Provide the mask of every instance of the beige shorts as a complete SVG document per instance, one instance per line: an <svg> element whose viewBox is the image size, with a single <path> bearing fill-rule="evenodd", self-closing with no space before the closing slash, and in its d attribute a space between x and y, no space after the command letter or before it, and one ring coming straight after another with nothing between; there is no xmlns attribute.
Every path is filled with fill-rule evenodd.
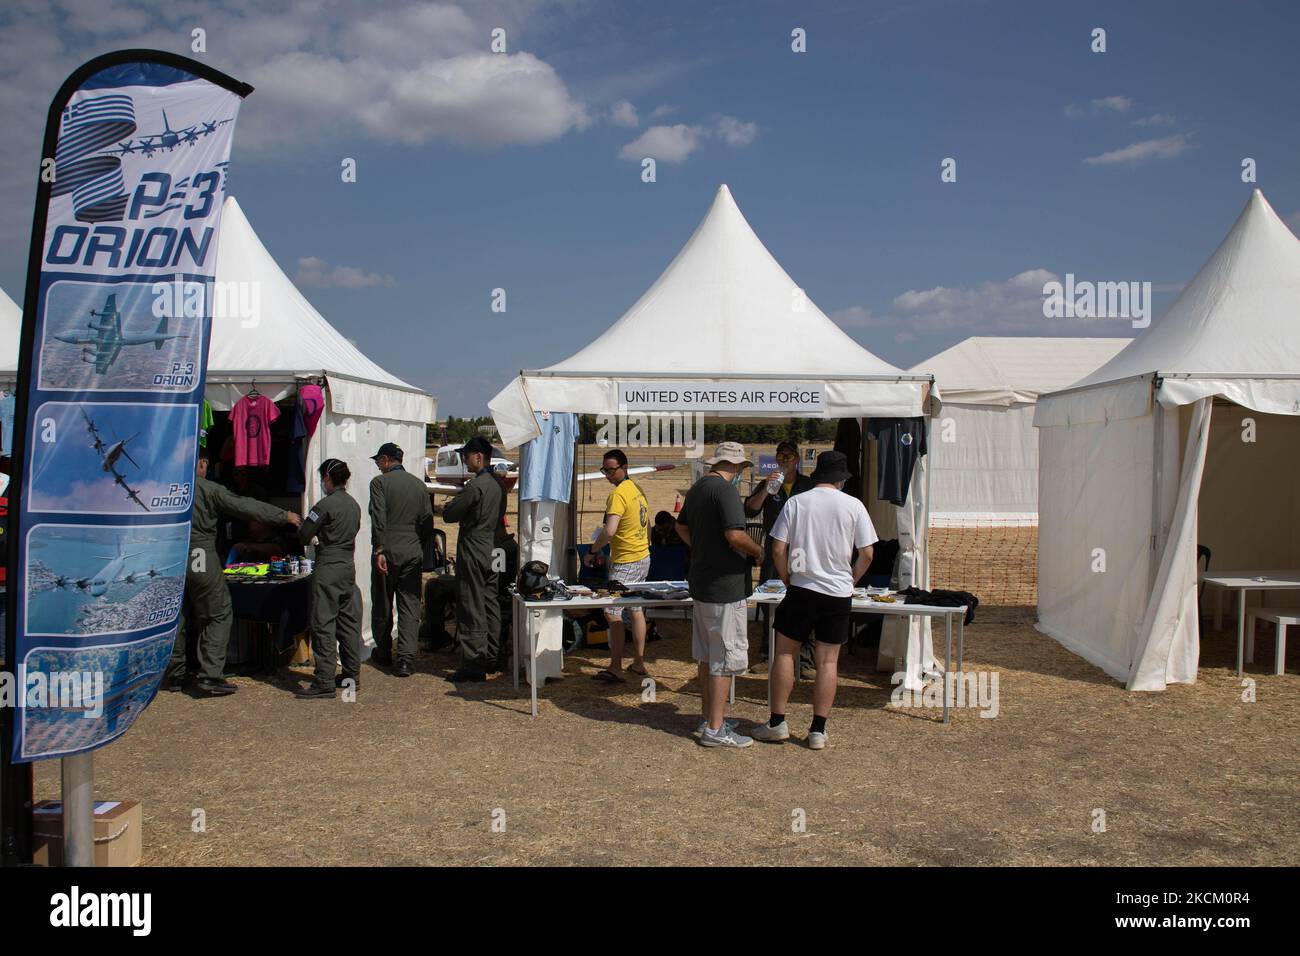
<svg viewBox="0 0 1300 956"><path fill-rule="evenodd" d="M743 674L748 668L748 653L747 606L745 600L732 603L712 603L694 602L692 609L693 627L692 656L699 662L708 664L710 676L721 677Z"/></svg>

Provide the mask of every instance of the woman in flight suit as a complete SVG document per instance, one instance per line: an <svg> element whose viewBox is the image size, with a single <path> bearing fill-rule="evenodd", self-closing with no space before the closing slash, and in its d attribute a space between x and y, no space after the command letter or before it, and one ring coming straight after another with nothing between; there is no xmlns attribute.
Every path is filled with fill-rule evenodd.
<svg viewBox="0 0 1300 956"><path fill-rule="evenodd" d="M314 537L317 541L315 565L312 572L311 632L315 671L313 683L295 692L301 699L334 698L338 687L349 687L345 682L351 680L354 692L359 681L361 635L359 614L361 601L355 582L354 543L360 528L361 508L345 489L351 474L345 462L331 457L322 463L319 470L326 495L312 507L299 529L299 541L305 545ZM336 645L342 656L342 675L335 677Z"/></svg>

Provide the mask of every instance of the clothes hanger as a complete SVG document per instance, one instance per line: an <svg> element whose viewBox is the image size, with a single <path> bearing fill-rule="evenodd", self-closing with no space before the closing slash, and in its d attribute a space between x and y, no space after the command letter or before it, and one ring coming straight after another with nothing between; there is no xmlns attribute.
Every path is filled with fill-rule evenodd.
<svg viewBox="0 0 1300 956"><path fill-rule="evenodd" d="M254 379L251 384L250 389L246 396L248 399L255 399L261 396L258 390Z"/></svg>

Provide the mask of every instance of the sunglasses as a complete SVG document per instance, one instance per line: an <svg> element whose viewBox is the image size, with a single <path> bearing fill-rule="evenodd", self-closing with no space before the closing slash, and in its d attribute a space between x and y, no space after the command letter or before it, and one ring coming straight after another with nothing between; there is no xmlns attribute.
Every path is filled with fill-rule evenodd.
<svg viewBox="0 0 1300 956"><path fill-rule="evenodd" d="M613 474L619 470L623 466L617 466L613 467L602 467L598 470L603 474L608 475Z"/></svg>
<svg viewBox="0 0 1300 956"><path fill-rule="evenodd" d="M797 461L799 456L792 454L779 454L774 457L777 462L784 462Z"/></svg>

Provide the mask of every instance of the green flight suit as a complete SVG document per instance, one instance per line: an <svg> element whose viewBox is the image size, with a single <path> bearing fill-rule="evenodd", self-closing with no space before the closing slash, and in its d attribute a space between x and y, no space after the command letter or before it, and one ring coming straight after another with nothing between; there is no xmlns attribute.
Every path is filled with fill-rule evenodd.
<svg viewBox="0 0 1300 956"><path fill-rule="evenodd" d="M220 517L237 518L247 521L259 521L274 526L288 524L286 511L254 499L237 495L215 482L196 476L191 523L190 549L186 567L184 604L167 676L173 683L184 679L186 668L186 623L196 629L200 679L218 681L223 679L233 617L232 602L222 573L224 565L216 550L217 529Z"/></svg>
<svg viewBox="0 0 1300 956"><path fill-rule="evenodd" d="M315 662L315 684L333 691L337 658L341 652L344 679L358 680L360 671L361 633L360 620L361 598L355 582L354 548L361 521L360 507L344 488L336 488L311 507L298 532L299 541L305 545L315 536L317 543L311 585L312 594L311 617L312 649Z"/></svg>
<svg viewBox="0 0 1300 956"><path fill-rule="evenodd" d="M500 644L500 607L498 599L498 574L494 564L494 550L501 526L504 504L502 486L488 469L482 469L468 482L463 490L444 506L443 517L446 522L460 524L456 552L457 604L457 635L461 645L463 666L486 673L496 671Z"/></svg>
<svg viewBox="0 0 1300 956"><path fill-rule="evenodd" d="M378 653L392 656L393 662L414 665L417 652L421 613L421 570L423 559L423 542L432 532L432 510L429 493L422 480L398 465L371 480L369 507L373 549L385 553L388 569L386 576L380 573L373 557L371 562L372 630ZM396 601L397 643L393 646L394 597Z"/></svg>

